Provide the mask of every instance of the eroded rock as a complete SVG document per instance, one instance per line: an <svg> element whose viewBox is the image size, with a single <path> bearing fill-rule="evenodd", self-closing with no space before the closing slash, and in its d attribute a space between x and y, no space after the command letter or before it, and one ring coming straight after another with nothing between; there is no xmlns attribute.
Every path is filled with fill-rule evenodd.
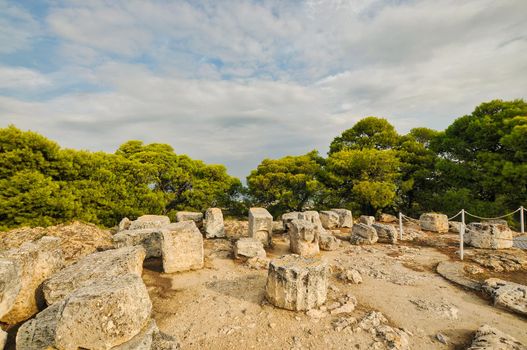
<svg viewBox="0 0 527 350"><path fill-rule="evenodd" d="M143 269L143 262L145 258L145 251L143 247L139 246L132 246L95 253L87 256L80 260L75 264L68 267L60 271L44 282L42 290L47 304L50 305L61 301L78 289L106 279L116 278L126 274L134 274L140 277Z"/></svg>
<svg viewBox="0 0 527 350"><path fill-rule="evenodd" d="M339 214L333 211L321 211L319 215L322 226L326 229L333 229L339 227L340 221L340 219Z"/></svg>
<svg viewBox="0 0 527 350"><path fill-rule="evenodd" d="M324 232L320 234L319 239L319 248L322 250L327 251L331 251L336 250L340 247L341 241L332 234L328 232Z"/></svg>
<svg viewBox="0 0 527 350"><path fill-rule="evenodd" d="M339 216L339 227L344 228L351 228L353 225L353 219L351 210L339 208L334 208L330 210L338 214Z"/></svg>
<svg viewBox="0 0 527 350"><path fill-rule="evenodd" d="M390 214L382 213L379 218L379 221L383 223L393 223L398 222L398 218L395 216Z"/></svg>
<svg viewBox="0 0 527 350"><path fill-rule="evenodd" d="M6 313L1 317L0 321L10 324L15 324L25 320L36 314L43 305L40 289L42 282L61 269L64 265L64 261L59 238L46 236L35 242L29 242L25 243L18 249L12 249L2 253L0 257L13 262L19 271L20 288L14 302ZM13 298L11 294L9 298Z"/></svg>
<svg viewBox="0 0 527 350"><path fill-rule="evenodd" d="M527 350L527 347L521 343L511 336L499 330L488 325L482 325L476 332L473 340L471 346L466 350L494 350L498 349L503 350Z"/></svg>
<svg viewBox="0 0 527 350"><path fill-rule="evenodd" d="M436 232L440 233L444 233L448 232L449 228L448 218L446 215L437 213L425 213L420 216L419 220L420 226L422 230Z"/></svg>
<svg viewBox="0 0 527 350"><path fill-rule="evenodd" d="M374 223L372 226L376 231L378 237L378 241L379 243L383 243L396 244L397 242L397 236L398 234L396 229L394 226L385 224Z"/></svg>
<svg viewBox="0 0 527 350"><path fill-rule="evenodd" d="M509 310L520 314L527 315L527 286L495 278L485 280L482 289L493 298L494 304Z"/></svg>
<svg viewBox="0 0 527 350"><path fill-rule="evenodd" d="M161 228L170 224L170 220L168 216L158 215L143 215L138 218L130 223L129 230L147 229L156 228Z"/></svg>
<svg viewBox="0 0 527 350"><path fill-rule="evenodd" d="M371 226L374 222L375 224L375 217L371 216L361 215L359 218L359 222L363 224L364 224Z"/></svg>
<svg viewBox="0 0 527 350"><path fill-rule="evenodd" d="M142 246L145 250L146 254L146 258L157 257L161 257L161 252L162 228L148 228L146 229L126 230L116 233L112 238L113 241L116 248L130 247L135 246Z"/></svg>
<svg viewBox="0 0 527 350"><path fill-rule="evenodd" d="M261 241L255 238L241 238L234 244L234 254L235 258L250 258L257 257L264 258L266 257L266 253L264 249L263 245Z"/></svg>
<svg viewBox="0 0 527 350"><path fill-rule="evenodd" d="M290 213L286 213L282 214L281 219L283 223L284 227L284 228L287 232L289 230L290 222L295 219L298 219L300 213L298 212L288 212Z"/></svg>
<svg viewBox="0 0 527 350"><path fill-rule="evenodd" d="M311 258L305 258L295 254L287 255L271 261L269 268L266 286L266 296L269 302L278 307L294 311L307 310L318 307L326 301L328 281L328 268L326 263L320 260Z"/></svg>
<svg viewBox="0 0 527 350"><path fill-rule="evenodd" d="M21 287L21 278L20 274L21 272L16 262L10 259L0 258L0 318L10 310L14 304L17 297L20 291Z"/></svg>
<svg viewBox="0 0 527 350"><path fill-rule="evenodd" d="M118 227L118 232L126 230L128 230L132 222L132 221L125 217L119 222Z"/></svg>
<svg viewBox="0 0 527 350"><path fill-rule="evenodd" d="M221 238L225 237L225 230L223 216L221 209L217 208L209 208L205 214L205 218L203 224L204 229L206 238Z"/></svg>
<svg viewBox="0 0 527 350"><path fill-rule="evenodd" d="M462 222L456 221L449 221L449 232L458 233L460 233L461 229Z"/></svg>
<svg viewBox="0 0 527 350"><path fill-rule="evenodd" d="M199 230L193 221L185 221L169 225L171 229L163 229L162 250L163 268L166 273L185 271L203 268L204 262L204 257L203 238Z"/></svg>
<svg viewBox="0 0 527 350"><path fill-rule="evenodd" d="M188 221L194 221L198 227L198 228L202 226L204 217L203 213L199 212L179 211L176 214L176 220L177 222Z"/></svg>
<svg viewBox="0 0 527 350"><path fill-rule="evenodd" d="M325 230L322 225L319 214L317 211L307 211L299 213L298 218L302 220L306 220L314 224L319 234L325 231Z"/></svg>
<svg viewBox="0 0 527 350"><path fill-rule="evenodd" d="M352 234L350 238L350 242L357 245L364 244L372 244L376 243L378 239L377 232L372 226L362 223L353 225Z"/></svg>
<svg viewBox="0 0 527 350"><path fill-rule="evenodd" d="M271 246L272 242L273 220L272 216L266 209L262 208L250 208L249 213L249 236L258 240L266 247Z"/></svg>
<svg viewBox="0 0 527 350"><path fill-rule="evenodd" d="M506 225L487 223L470 223L467 227L464 237L464 243L478 248L495 249L513 248L513 233Z"/></svg>
<svg viewBox="0 0 527 350"><path fill-rule="evenodd" d="M301 219L296 219L290 222L289 237L290 235L290 248L293 253L303 256L312 256L319 253L319 231L316 225L309 221Z"/></svg>

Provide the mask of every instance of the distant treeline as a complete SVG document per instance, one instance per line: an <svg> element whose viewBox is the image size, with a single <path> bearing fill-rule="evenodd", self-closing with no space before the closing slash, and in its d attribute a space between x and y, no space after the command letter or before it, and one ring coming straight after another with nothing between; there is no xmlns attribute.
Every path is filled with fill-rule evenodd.
<svg viewBox="0 0 527 350"><path fill-rule="evenodd" d="M319 209L338 207L352 209L354 213L403 212L413 216L429 210L452 214L463 208L483 216L500 215L527 204L527 104L522 100L506 101L496 100L480 105L470 114L457 119L444 131L440 132L425 128L415 128L405 135L399 135L386 119L371 117L362 119L331 142L328 157L323 157L315 150L300 156L288 156L277 160L265 159L247 178L247 187L243 187L239 179L229 176L224 166L207 164L175 153L171 146L164 144L144 144L140 141L127 141L113 154L62 149L57 144L34 132L25 132L11 126L0 130L0 229L26 225L48 225L74 218L113 227L122 217L134 218L145 213L173 215L179 210L204 210L209 207L221 207L234 216L246 215L249 206L267 207L273 215L310 208Z"/></svg>

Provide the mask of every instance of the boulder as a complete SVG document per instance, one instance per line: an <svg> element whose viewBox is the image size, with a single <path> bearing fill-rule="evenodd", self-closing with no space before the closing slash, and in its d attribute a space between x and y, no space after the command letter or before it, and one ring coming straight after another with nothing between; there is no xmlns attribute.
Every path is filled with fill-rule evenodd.
<svg viewBox="0 0 527 350"><path fill-rule="evenodd" d="M115 247L119 248L137 246L142 246L145 250L146 254L146 258L157 257L161 257L161 252L162 228L148 228L146 229L126 230L116 233L112 238Z"/></svg>
<svg viewBox="0 0 527 350"><path fill-rule="evenodd" d="M298 219L305 220L309 221L315 225L316 229L319 233L319 234L326 231L325 230L322 225L319 214L317 211L307 211L299 213Z"/></svg>
<svg viewBox="0 0 527 350"><path fill-rule="evenodd" d="M513 232L507 226L499 224L481 223L472 223L467 226L464 237L464 243L478 248L495 249L513 248Z"/></svg>
<svg viewBox="0 0 527 350"><path fill-rule="evenodd" d="M261 241L255 238L241 238L236 241L234 248L234 254L235 258L251 258L255 257L264 258L266 257L266 253L264 249L263 245Z"/></svg>
<svg viewBox="0 0 527 350"><path fill-rule="evenodd" d="M340 240L333 235L333 234L326 232L323 233L319 235L319 246L320 250L329 251L337 250L340 246Z"/></svg>
<svg viewBox="0 0 527 350"><path fill-rule="evenodd" d="M320 260L311 258L305 258L295 254L283 256L270 262L266 286L266 298L272 304L278 307L296 311L313 309L321 305L326 301L328 284L328 278L329 270L326 263Z"/></svg>
<svg viewBox="0 0 527 350"><path fill-rule="evenodd" d="M354 269L350 269L342 272L339 277L343 280L353 284L359 284L363 282L362 276L361 276L360 272Z"/></svg>
<svg viewBox="0 0 527 350"><path fill-rule="evenodd" d="M145 258L145 251L143 247L137 246L132 246L95 253L87 256L80 260L75 264L68 267L60 271L44 282L42 288L45 300L48 305L60 302L78 289L106 279L116 278L126 274L132 274L141 277L143 268L143 262Z"/></svg>
<svg viewBox="0 0 527 350"><path fill-rule="evenodd" d="M1 328L0 330L0 349L4 349L5 346L7 342L7 336L8 336L6 332L4 332Z"/></svg>
<svg viewBox="0 0 527 350"><path fill-rule="evenodd" d="M13 306L21 288L21 278L20 274L21 272L18 265L15 261L8 259L4 258L0 258L0 318L6 314Z"/></svg>
<svg viewBox="0 0 527 350"><path fill-rule="evenodd" d="M503 225L508 227L508 223L507 220L501 219L485 219L483 222L491 224L496 224Z"/></svg>
<svg viewBox="0 0 527 350"><path fill-rule="evenodd" d="M169 224L170 224L170 220L168 216L156 215L143 215L138 218L134 221L130 223L129 230L145 229L152 228L161 228Z"/></svg>
<svg viewBox="0 0 527 350"><path fill-rule="evenodd" d="M303 256L312 256L319 253L319 239L320 235L316 225L309 221L301 219L294 219L290 224L289 237L290 235L290 248L293 253Z"/></svg>
<svg viewBox="0 0 527 350"><path fill-rule="evenodd" d="M456 233L460 233L461 229L462 222L456 221L449 221L449 232Z"/></svg>
<svg viewBox="0 0 527 350"><path fill-rule="evenodd" d="M154 320L150 320L140 333L129 341L111 349L112 350L179 350L180 346L176 338L161 332L158 328Z"/></svg>
<svg viewBox="0 0 527 350"><path fill-rule="evenodd" d="M476 332L473 339L471 346L466 350L527 350L527 346L524 345L511 336L499 330L488 325L482 325Z"/></svg>
<svg viewBox="0 0 527 350"><path fill-rule="evenodd" d="M282 214L281 219L283 223L285 231L288 231L289 229L289 225L292 220L300 218L299 217L300 212L288 212L290 213L286 213Z"/></svg>
<svg viewBox="0 0 527 350"><path fill-rule="evenodd" d="M375 224L375 217L371 216L361 215L359 218L359 223L365 224L371 226L374 222Z"/></svg>
<svg viewBox="0 0 527 350"><path fill-rule="evenodd" d="M351 210L339 208L334 208L330 210L334 212L339 216L339 223L338 227L345 228L351 228L353 225L353 219Z"/></svg>
<svg viewBox="0 0 527 350"><path fill-rule="evenodd" d="M379 218L379 221L383 223L393 223L398 222L399 219L395 216L390 214L382 213Z"/></svg>
<svg viewBox="0 0 527 350"><path fill-rule="evenodd" d="M422 230L435 232L442 233L446 233L449 229L448 218L446 215L437 213L425 213L420 216L419 220L420 226Z"/></svg>
<svg viewBox="0 0 527 350"><path fill-rule="evenodd" d="M128 230L132 222L132 221L125 217L119 222L118 227L118 232L126 230Z"/></svg>
<svg viewBox="0 0 527 350"><path fill-rule="evenodd" d="M394 226L385 224L384 224L375 223L371 226L376 230L378 238L378 242L381 243L396 244L397 242L397 236L398 234L396 229Z"/></svg>
<svg viewBox="0 0 527 350"><path fill-rule="evenodd" d="M203 238L199 230L193 221L185 221L170 225L170 229L163 229L162 249L163 267L165 272L169 273L199 269L203 268L204 262L204 257Z"/></svg>
<svg viewBox="0 0 527 350"><path fill-rule="evenodd" d="M489 278L483 283L482 288L489 296L493 298L494 304L522 315L527 315L527 286L494 278Z"/></svg>
<svg viewBox="0 0 527 350"><path fill-rule="evenodd" d="M1 253L0 258L12 261L17 266L20 286L19 291L9 310L0 318L1 321L10 324L15 324L25 320L36 314L43 305L42 295L40 290L42 282L61 269L64 265L64 259L60 245L60 238L46 236L35 242L26 242L18 249L12 249ZM9 299L11 300L12 296L10 292Z"/></svg>
<svg viewBox="0 0 527 350"><path fill-rule="evenodd" d="M223 216L221 209L217 208L209 208L205 214L205 218L203 224L206 238L220 238L225 237L225 232Z"/></svg>
<svg viewBox="0 0 527 350"><path fill-rule="evenodd" d="M340 226L340 218L338 214L336 212L332 211L321 211L319 215L322 226L326 229L334 229Z"/></svg>
<svg viewBox="0 0 527 350"><path fill-rule="evenodd" d="M364 244L373 244L377 242L378 238L376 229L372 226L363 223L359 223L354 225L353 224L352 233L350 238L350 242L357 245Z"/></svg>
<svg viewBox="0 0 527 350"><path fill-rule="evenodd" d="M272 242L273 218L271 214L267 210L263 208L250 208L249 213L249 237L251 237L260 240L265 247L271 246Z"/></svg>
<svg viewBox="0 0 527 350"><path fill-rule="evenodd" d="M177 222L188 221L194 221L198 227L198 228L202 226L203 224L203 220L204 216L202 212L197 212L179 211L176 215L176 220Z"/></svg>
<svg viewBox="0 0 527 350"><path fill-rule="evenodd" d="M127 274L119 277L100 280L96 283L80 288L63 300L49 307L40 313L33 319L22 325L17 334L17 348L31 350L53 348L65 350L83 348L97 350L112 349L131 340L139 334L149 322L152 306L147 290L141 278L134 274Z"/></svg>

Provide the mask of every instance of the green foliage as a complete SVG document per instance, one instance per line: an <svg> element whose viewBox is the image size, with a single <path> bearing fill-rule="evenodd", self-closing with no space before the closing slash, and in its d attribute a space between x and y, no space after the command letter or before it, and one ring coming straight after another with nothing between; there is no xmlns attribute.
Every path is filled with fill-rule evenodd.
<svg viewBox="0 0 527 350"><path fill-rule="evenodd" d="M298 211L302 210L306 207L315 205L324 191L324 185L318 180L322 170L322 159L316 150L301 156L288 156L277 160L265 159L261 163L247 178L248 190L249 195L254 199L255 204L267 207L274 214L286 211Z"/></svg>

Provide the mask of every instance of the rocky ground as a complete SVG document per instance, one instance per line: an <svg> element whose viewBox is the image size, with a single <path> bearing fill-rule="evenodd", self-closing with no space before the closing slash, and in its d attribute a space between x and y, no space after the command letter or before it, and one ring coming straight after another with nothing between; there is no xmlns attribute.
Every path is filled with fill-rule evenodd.
<svg viewBox="0 0 527 350"><path fill-rule="evenodd" d="M267 303L264 296L267 271L233 259L230 239L206 240L206 269L176 274L163 274L159 260L151 259L146 262L143 277L154 305L154 318L162 331L178 336L183 349L229 349L236 347L259 349L342 349L346 348L367 349L397 348L400 337L395 337L395 342L383 332L382 324L368 325L368 319L377 316L372 311L380 311L386 319L384 324L405 332L411 349L463 349L469 346L476 330L485 323L493 326L527 344L527 318L495 307L480 293L468 290L447 280L436 272L436 267L440 262L456 260L457 242L455 234L436 234L419 232L415 227L409 227L407 237L415 239L397 245L379 244L368 246L354 246L345 241L349 233L345 231L336 235L344 240L340 249L329 252L321 252L320 257L329 263L332 269L331 285L327 302L317 311L306 313L278 309ZM274 234L274 247L266 252L271 259L287 253L289 245L287 236ZM466 266L478 266L478 270L470 269L466 278L482 280L489 275L497 273L496 269L470 262ZM363 282L356 285L341 277L343 272L355 269L361 274ZM519 264L515 273L501 272L501 278L525 276L525 267ZM527 257L521 250L508 250L504 256L516 256L520 262ZM469 260L488 255L487 251L467 250ZM357 298L356 308L348 307L350 298Z"/></svg>

